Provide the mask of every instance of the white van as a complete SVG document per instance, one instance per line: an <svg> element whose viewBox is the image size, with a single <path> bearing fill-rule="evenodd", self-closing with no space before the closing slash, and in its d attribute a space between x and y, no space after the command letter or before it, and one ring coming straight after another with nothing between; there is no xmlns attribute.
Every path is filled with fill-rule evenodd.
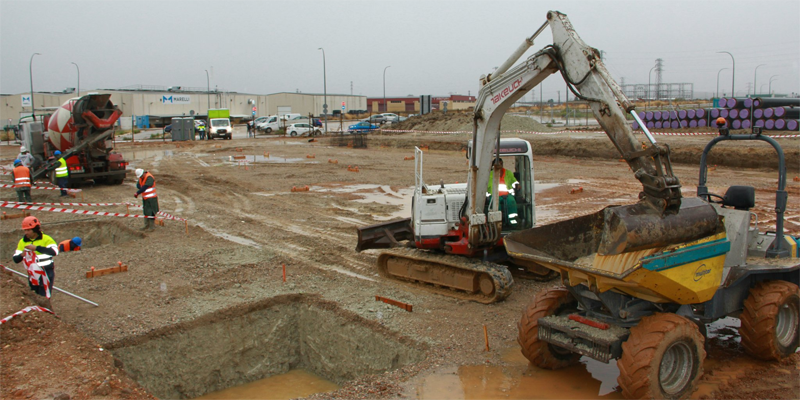
<svg viewBox="0 0 800 400"><path fill-rule="evenodd" d="M211 118L210 121L210 126L208 130L208 139L218 138L222 138L230 140L232 137L232 126L229 118Z"/></svg>
<svg viewBox="0 0 800 400"><path fill-rule="evenodd" d="M283 128L294 123L309 122L307 117L300 114L286 114L281 116L275 115L269 117L255 126L257 130L270 134Z"/></svg>

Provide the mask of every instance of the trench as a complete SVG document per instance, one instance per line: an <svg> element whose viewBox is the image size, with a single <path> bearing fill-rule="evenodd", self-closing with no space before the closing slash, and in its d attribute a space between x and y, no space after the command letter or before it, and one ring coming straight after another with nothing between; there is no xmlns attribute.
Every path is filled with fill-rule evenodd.
<svg viewBox="0 0 800 400"><path fill-rule="evenodd" d="M296 370L303 370L339 385L365 375L378 374L421 361L425 358L424 346L385 328L377 322L364 319L314 295L293 294L274 297L251 304L218 311L189 322L163 328L138 337L124 339L106 346L123 365L126 372L157 397L183 399L191 398Z"/></svg>
<svg viewBox="0 0 800 400"><path fill-rule="evenodd" d="M42 221L42 232L53 238L56 243L78 236L82 239L82 248L100 247L107 245L117 245L145 238L145 233L130 228L120 221L90 218L82 220L70 220L62 222L49 223L46 221ZM19 240L23 234L21 229L9 232L2 232L2 236L14 239L0 241L0 254L10 256L14 254Z"/></svg>

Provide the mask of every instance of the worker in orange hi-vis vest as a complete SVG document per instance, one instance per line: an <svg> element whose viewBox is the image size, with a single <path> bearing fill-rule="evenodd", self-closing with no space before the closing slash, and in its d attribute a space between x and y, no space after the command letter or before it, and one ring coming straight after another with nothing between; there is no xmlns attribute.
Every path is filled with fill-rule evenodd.
<svg viewBox="0 0 800 400"><path fill-rule="evenodd" d="M31 196L31 176L29 168L23 165L22 161L18 159L14 159L14 168L12 171L12 178L14 182L14 187L18 197L18 202L23 202L32 203Z"/></svg>
<svg viewBox="0 0 800 400"><path fill-rule="evenodd" d="M158 211L159 211L155 180L151 173L147 172L140 168L135 170L136 177L138 178L137 187L138 190L134 196L136 199L141 193L143 202L143 210L145 217L145 224L142 230L149 230L151 231L155 229L155 217Z"/></svg>
<svg viewBox="0 0 800 400"><path fill-rule="evenodd" d="M42 233L40 221L35 216L29 216L23 219L22 226L24 234L18 245L12 258L15 263L24 262L28 275L29 285L32 290L38 294L47 298L47 307L53 310L49 301L51 295L51 289L54 284L54 264L53 259L58 253L58 249L55 241L49 236Z"/></svg>
<svg viewBox="0 0 800 400"><path fill-rule="evenodd" d="M81 249L82 241L81 237L74 237L74 238L60 242L58 245L59 252L79 251Z"/></svg>
<svg viewBox="0 0 800 400"><path fill-rule="evenodd" d="M517 205L515 197L515 191L519 189L519 184L512 172L504 168L503 158L499 158L492 161L492 170L490 173L487 191L491 195L493 183L493 174L495 165L499 162L500 169L498 190L499 204L499 210L503 212L503 224L504 228L513 228L517 227L517 222L518 214ZM488 207L492 200L490 195L486 203Z"/></svg>

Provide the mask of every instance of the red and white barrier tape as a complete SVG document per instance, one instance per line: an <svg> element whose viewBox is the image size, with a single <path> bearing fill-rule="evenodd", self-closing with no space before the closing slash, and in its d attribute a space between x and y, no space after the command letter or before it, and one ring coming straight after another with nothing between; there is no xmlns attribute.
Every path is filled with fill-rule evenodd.
<svg viewBox="0 0 800 400"><path fill-rule="evenodd" d="M16 204L39 205L48 205L71 206L122 206L130 204L128 203L43 203L35 202L31 203L17 202L13 202L9 201L8 204Z"/></svg>
<svg viewBox="0 0 800 400"><path fill-rule="evenodd" d="M529 131L519 130L501 130L501 133L531 134L540 135L551 135L567 133L586 133L605 134L605 131L592 131L566 130L550 132ZM715 136L719 134L718 132L657 132L651 131L650 133L654 135L675 136L699 136L710 135ZM434 131L412 130L381 130L382 132L399 133L421 133L444 134L449 134L472 133L471 131ZM775 138L800 138L800 135L763 135ZM634 131L637 133L643 133L640 131Z"/></svg>
<svg viewBox="0 0 800 400"><path fill-rule="evenodd" d="M55 315L55 313L48 309L43 307L37 306L29 306L25 308L0 320L0 324L4 324L15 317L33 311L37 311L46 312Z"/></svg>
<svg viewBox="0 0 800 400"><path fill-rule="evenodd" d="M36 186L32 186L31 189L48 190L62 190L61 188L57 187L48 187ZM0 187L5 188L15 188L15 185L11 184L2 184ZM79 192L82 190L80 189L62 189L67 191L68 192Z"/></svg>
<svg viewBox="0 0 800 400"><path fill-rule="evenodd" d="M162 211L158 211L160 212L157 212L157 215L166 218L164 219L169 219L181 221L186 221L188 220L183 218L172 216L172 215ZM139 208L143 208L143 206L141 205L137 205L130 203L124 203L129 206Z"/></svg>
<svg viewBox="0 0 800 400"><path fill-rule="evenodd" d="M114 216L117 217L144 218L154 218L148 216L117 213L100 212L96 211L67 209L47 207L31 206L6 202L0 203L0 207L19 209L24 210L41 211L56 212L76 214L87 215Z"/></svg>

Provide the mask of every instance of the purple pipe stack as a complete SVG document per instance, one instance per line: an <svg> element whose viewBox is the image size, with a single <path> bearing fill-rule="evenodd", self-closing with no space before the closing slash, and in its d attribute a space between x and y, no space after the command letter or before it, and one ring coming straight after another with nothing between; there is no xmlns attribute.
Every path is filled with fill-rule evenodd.
<svg viewBox="0 0 800 400"><path fill-rule="evenodd" d="M720 117L725 118L728 127L732 129L750 129L752 125L763 127L766 130L795 131L800 130L800 98L746 98L742 99L730 98L721 98L719 102L720 108L695 109L672 111L641 111L637 114L648 129L676 129L705 127L709 126L716 128L715 121ZM632 124L632 129L636 130L640 129L639 125L635 120Z"/></svg>

